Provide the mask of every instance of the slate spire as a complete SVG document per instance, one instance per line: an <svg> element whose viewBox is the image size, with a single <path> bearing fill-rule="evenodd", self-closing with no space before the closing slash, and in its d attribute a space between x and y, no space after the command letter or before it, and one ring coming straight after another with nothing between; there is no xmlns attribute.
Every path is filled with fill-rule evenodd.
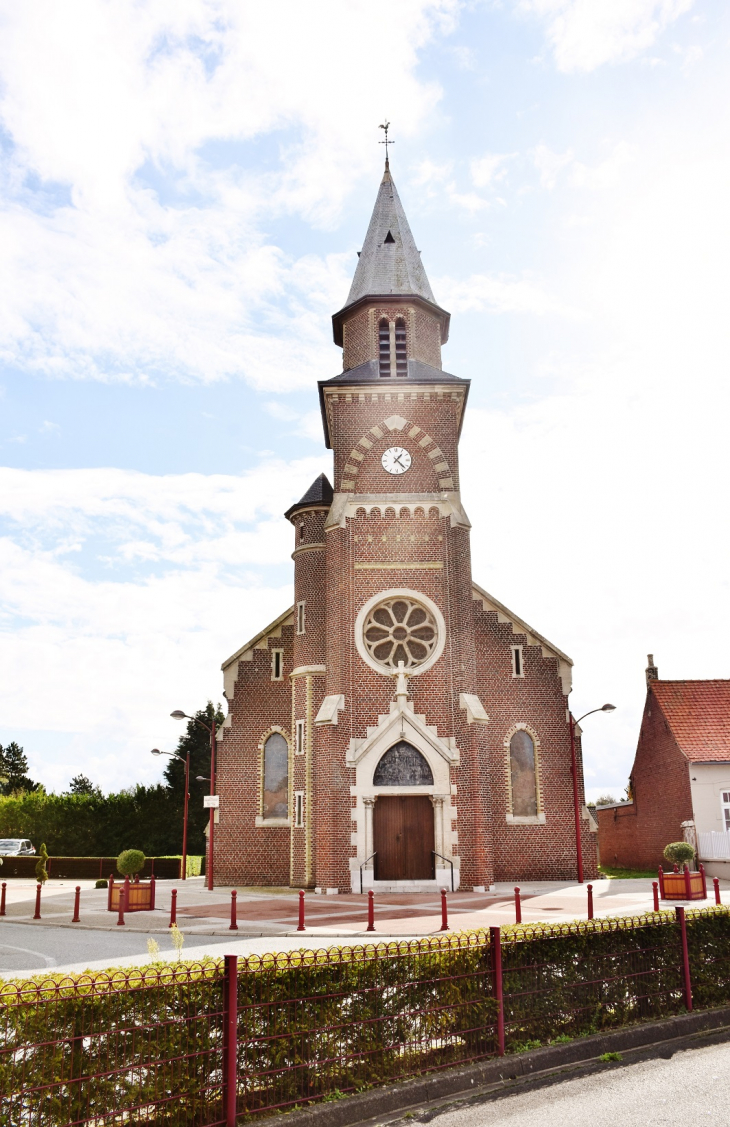
<svg viewBox="0 0 730 1127"><path fill-rule="evenodd" d="M436 305L435 299L393 180L387 160L370 222L345 308L365 297L392 294L419 296Z"/></svg>

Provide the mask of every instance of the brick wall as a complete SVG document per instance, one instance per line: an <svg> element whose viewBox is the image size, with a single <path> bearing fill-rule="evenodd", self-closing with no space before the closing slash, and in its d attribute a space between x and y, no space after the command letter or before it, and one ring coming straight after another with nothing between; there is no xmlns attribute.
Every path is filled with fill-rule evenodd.
<svg viewBox="0 0 730 1127"><path fill-rule="evenodd" d="M422 361L436 368L441 368L441 332L440 321L432 312L419 306L395 302L391 305L379 304L366 308L359 308L343 321L343 370L348 371L369 360L379 358L378 326L382 318L392 323L401 318L406 322L406 345L408 358Z"/></svg>
<svg viewBox="0 0 730 1127"><path fill-rule="evenodd" d="M625 868L655 869L661 864L667 866L662 852L666 845L683 837L681 822L693 818L688 764L669 728L657 700L649 686L631 778L633 801L628 805L598 811L600 857L603 864Z"/></svg>

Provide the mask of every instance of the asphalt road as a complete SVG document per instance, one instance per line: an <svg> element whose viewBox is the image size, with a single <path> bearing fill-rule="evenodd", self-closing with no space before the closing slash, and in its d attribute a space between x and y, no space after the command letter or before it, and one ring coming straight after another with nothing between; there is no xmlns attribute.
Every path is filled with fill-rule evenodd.
<svg viewBox="0 0 730 1127"><path fill-rule="evenodd" d="M616 1127L617 1122L623 1127L728 1127L730 1123L730 1105L727 1098L728 1078L730 1074L730 1045L724 1044L675 1053L671 1059L658 1059L622 1066L518 1094L502 1096L452 1111L426 1112L424 1118L439 1127L493 1127L576 1127ZM416 1114L410 1122L416 1122L422 1117Z"/></svg>
<svg viewBox="0 0 730 1127"><path fill-rule="evenodd" d="M25 970L34 972L83 961L95 962L102 959L143 954L147 951L147 935L143 933L74 930L70 928L38 927L26 924L2 921L0 925L0 974L16 974ZM157 935L162 954L173 953L172 943L163 936ZM206 947L228 942L226 936L205 936Z"/></svg>

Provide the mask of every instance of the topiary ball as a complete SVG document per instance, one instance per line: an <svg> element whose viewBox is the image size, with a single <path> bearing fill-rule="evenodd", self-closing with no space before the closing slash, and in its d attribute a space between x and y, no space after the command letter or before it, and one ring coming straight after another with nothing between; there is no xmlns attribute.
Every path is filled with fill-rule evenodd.
<svg viewBox="0 0 730 1127"><path fill-rule="evenodd" d="M677 864L681 868L686 863L691 864L695 855L694 847L686 841L679 841L668 844L664 850L664 857L673 864Z"/></svg>
<svg viewBox="0 0 730 1127"><path fill-rule="evenodd" d="M95 888L103 889L108 887L108 881L102 878L95 882Z"/></svg>
<svg viewBox="0 0 730 1127"><path fill-rule="evenodd" d="M144 865L146 858L142 851L133 849L129 849L122 852L117 859L117 868L120 874L124 876L135 876L140 872Z"/></svg>

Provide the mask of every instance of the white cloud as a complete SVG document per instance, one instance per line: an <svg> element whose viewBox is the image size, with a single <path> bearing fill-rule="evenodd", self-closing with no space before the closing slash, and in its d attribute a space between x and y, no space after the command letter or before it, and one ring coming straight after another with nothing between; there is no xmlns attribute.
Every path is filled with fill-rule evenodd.
<svg viewBox="0 0 730 1127"><path fill-rule="evenodd" d="M663 31L693 6L694 0L515 0L516 10L539 17L546 25L546 35L559 70L564 72L591 71L604 64L627 62L652 47Z"/></svg>
<svg viewBox="0 0 730 1127"><path fill-rule="evenodd" d="M525 279L480 274L461 279L456 279L446 276L436 279L435 285L444 306L456 313L487 311L495 313L512 313L546 315L550 314L571 318L581 317L579 309L569 307L552 295L541 285Z"/></svg>
<svg viewBox="0 0 730 1127"><path fill-rule="evenodd" d="M505 164L517 154L512 153L506 154L488 153L479 158L473 159L470 165L471 178L475 186L479 188L489 187L505 178L507 171Z"/></svg>
<svg viewBox="0 0 730 1127"><path fill-rule="evenodd" d="M0 469L0 511L6 530L0 541L0 570L4 576L0 601L0 709L7 740L15 733L30 755L33 772L51 785L62 786L80 768L108 788L158 776L159 768L146 756L150 746L170 746L178 734L166 718L173 707L197 708L209 697L221 699L220 662L287 606L292 596L289 578L292 531L281 515L323 469L321 458L288 463L272 460L241 476L187 474L158 476L115 470L31 471ZM33 692L32 727L36 733L55 732L62 749L39 757L36 744L22 736L29 723L29 692Z"/></svg>
<svg viewBox="0 0 730 1127"><path fill-rule="evenodd" d="M404 0L394 8L387 0L346 4L319 0L315 6L280 0L274 35L269 7L230 0L153 0L145 6L83 2L63 10L51 0L6 8L0 48L0 120L10 140L0 172L7 199L0 213L0 360L25 369L57 375L110 380L217 379L240 375L259 388L276 376L279 385L304 386L330 359L325 317L348 290L342 259L321 256L292 261L263 233L273 220L292 213L313 224L332 225L352 185L374 159L373 82L406 138L420 128L441 95L436 83L416 76L419 49L452 28L460 0ZM260 163L249 143L268 134L280 138L278 158ZM352 81L353 75L368 74L369 82Z"/></svg>

